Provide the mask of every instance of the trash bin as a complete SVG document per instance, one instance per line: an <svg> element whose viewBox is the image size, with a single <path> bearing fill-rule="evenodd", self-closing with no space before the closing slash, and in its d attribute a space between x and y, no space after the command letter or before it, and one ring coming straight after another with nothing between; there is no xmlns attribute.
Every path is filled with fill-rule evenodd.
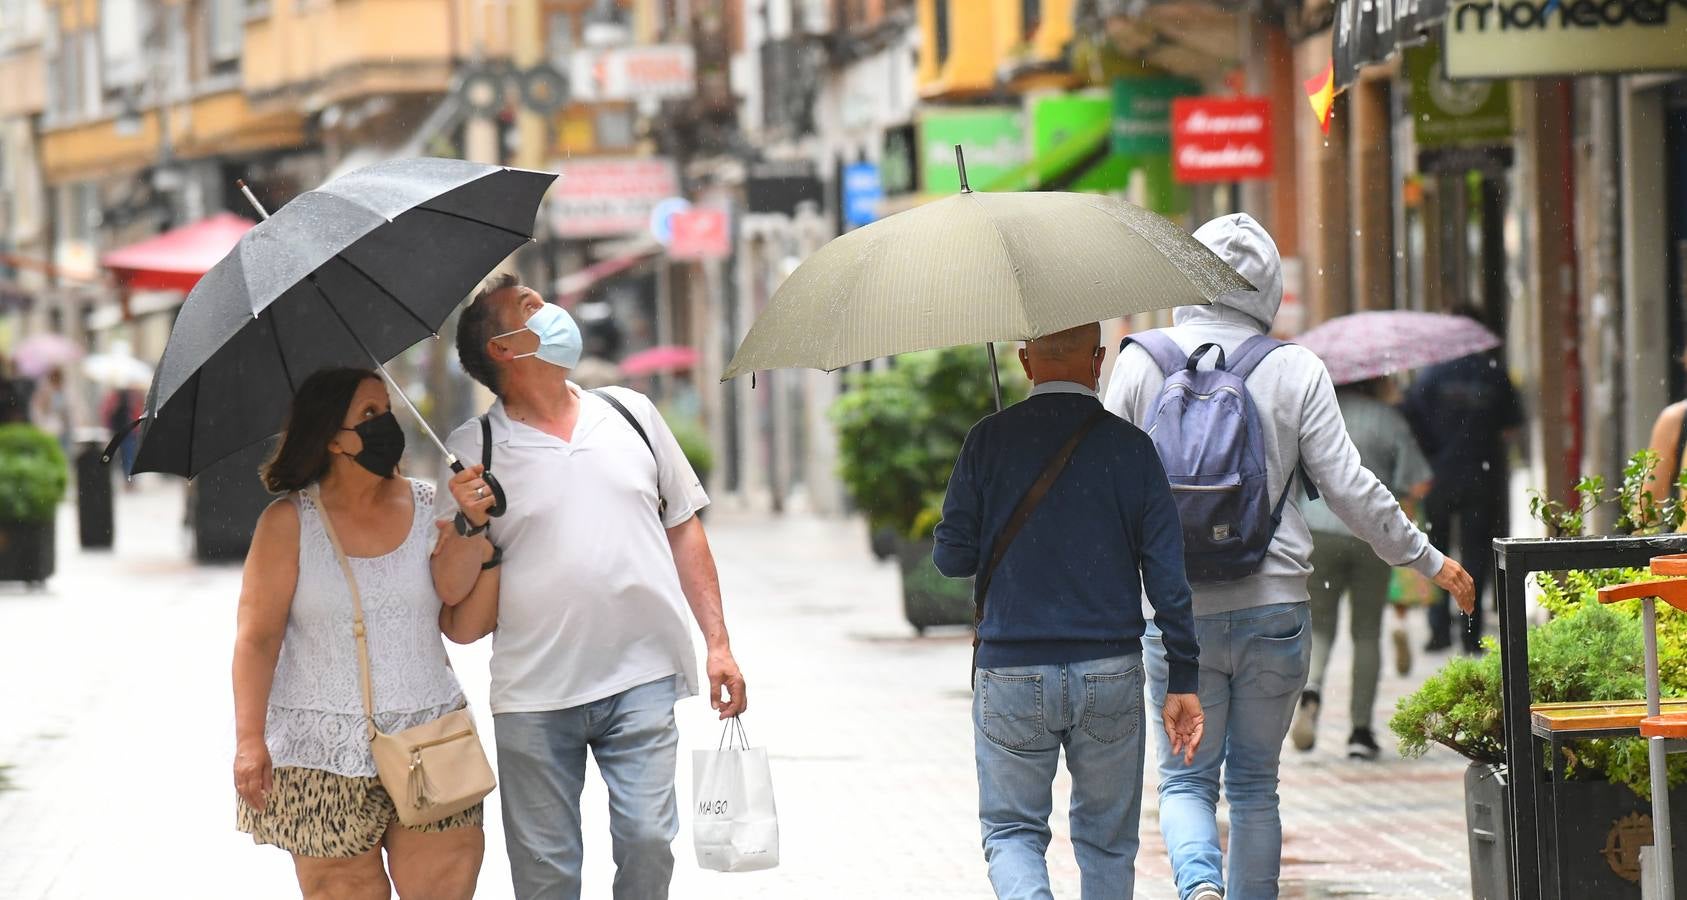
<svg viewBox="0 0 1687 900"><path fill-rule="evenodd" d="M77 485L77 503L80 546L86 549L109 549L114 543L113 464L104 462L101 457L108 437L102 428L76 432L75 472Z"/></svg>

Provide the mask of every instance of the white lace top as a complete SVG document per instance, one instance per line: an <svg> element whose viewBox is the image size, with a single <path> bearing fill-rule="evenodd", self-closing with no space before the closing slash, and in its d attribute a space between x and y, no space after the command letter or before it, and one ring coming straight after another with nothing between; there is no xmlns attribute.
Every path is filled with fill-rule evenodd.
<svg viewBox="0 0 1687 900"><path fill-rule="evenodd" d="M300 537L298 577L269 700L265 734L273 765L306 767L348 776L374 776L376 772L363 723L361 684L350 592L316 506L307 496L299 495ZM431 484L411 479L414 506L412 527L401 547L381 557L349 559L360 588L369 651L376 725L384 732L400 731L438 717L464 703L461 688L449 667L438 622L441 603L431 581L430 556L435 534L431 511L436 491Z"/></svg>

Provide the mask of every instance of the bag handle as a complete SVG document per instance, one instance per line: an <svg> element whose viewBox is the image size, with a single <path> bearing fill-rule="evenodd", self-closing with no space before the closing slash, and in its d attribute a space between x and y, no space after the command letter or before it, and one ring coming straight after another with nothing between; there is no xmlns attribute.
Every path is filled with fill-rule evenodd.
<svg viewBox="0 0 1687 900"><path fill-rule="evenodd" d="M334 529L328 512L321 502L319 487L314 484L307 488L309 498L314 506L348 584L354 615L353 632L356 639L361 680L361 693L368 739L373 741L377 734L373 711L373 691L370 673L370 663L365 624L359 588L353 570Z"/></svg>
<svg viewBox="0 0 1687 900"><path fill-rule="evenodd" d="M722 736L717 746L717 752L740 749L749 750L750 745L740 717L736 716L726 722L723 728Z"/></svg>
<svg viewBox="0 0 1687 900"><path fill-rule="evenodd" d="M977 651L980 643L979 631L983 621L985 600L994 572L1004 557L1009 546L1061 474L1078 446L1092 429L1111 414L1106 408L1098 406L1050 459L1039 476L1013 510L1004 528L993 541L988 562L975 583L975 606L973 652L975 667Z"/></svg>

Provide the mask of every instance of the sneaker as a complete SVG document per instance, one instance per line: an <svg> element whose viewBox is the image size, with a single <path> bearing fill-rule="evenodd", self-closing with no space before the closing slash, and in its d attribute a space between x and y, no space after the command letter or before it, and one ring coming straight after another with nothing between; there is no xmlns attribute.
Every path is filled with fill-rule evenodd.
<svg viewBox="0 0 1687 900"><path fill-rule="evenodd" d="M1405 627L1396 627L1392 632L1392 638L1395 654L1395 666L1398 676L1409 676L1413 662L1412 648L1409 635Z"/></svg>
<svg viewBox="0 0 1687 900"><path fill-rule="evenodd" d="M1224 900L1223 894L1221 889L1211 884L1204 884L1197 887L1189 900Z"/></svg>
<svg viewBox="0 0 1687 900"><path fill-rule="evenodd" d="M1376 760L1380 754L1380 749L1371 730L1367 728L1355 728L1350 735L1347 746L1347 756L1352 759L1357 759L1369 761Z"/></svg>
<svg viewBox="0 0 1687 900"><path fill-rule="evenodd" d="M1315 746L1317 721L1320 707L1320 698L1318 692L1313 690L1304 690L1301 695L1291 727L1291 738L1296 750L1309 751Z"/></svg>
<svg viewBox="0 0 1687 900"><path fill-rule="evenodd" d="M1433 636L1424 648L1425 652L1433 653L1449 650L1452 646L1451 638L1447 636Z"/></svg>

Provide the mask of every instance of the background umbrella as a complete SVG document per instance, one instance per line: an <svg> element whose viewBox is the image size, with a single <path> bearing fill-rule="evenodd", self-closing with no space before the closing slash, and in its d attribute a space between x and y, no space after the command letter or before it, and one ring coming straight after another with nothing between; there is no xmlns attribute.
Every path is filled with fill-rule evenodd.
<svg viewBox="0 0 1687 900"><path fill-rule="evenodd" d="M83 374L92 381L105 387L145 389L153 378L154 370L151 365L133 356L129 346L126 342L116 341L108 352L88 356L82 363Z"/></svg>
<svg viewBox="0 0 1687 900"><path fill-rule="evenodd" d="M1185 231L1160 216L1117 198L1079 193L973 193L967 186L961 161L962 193L894 215L834 239L811 256L782 284L755 323L724 374L723 381L755 370L794 367L832 370L874 358L959 344L1030 340L1079 325L1170 307L1205 304L1221 293L1254 287Z"/></svg>
<svg viewBox="0 0 1687 900"><path fill-rule="evenodd" d="M18 343L13 351L13 361L19 375L30 378L38 378L55 369L74 363L85 355L81 347L67 338L51 332L43 332L29 336Z"/></svg>
<svg viewBox="0 0 1687 900"><path fill-rule="evenodd" d="M1464 316L1408 311L1367 311L1333 318L1296 338L1296 342L1317 354L1325 363L1335 385L1355 383L1455 359L1496 348L1503 341L1480 323Z"/></svg>
<svg viewBox="0 0 1687 900"><path fill-rule="evenodd" d="M619 362L619 367L626 376L637 377L692 369L698 364L699 354L696 349L684 346L669 345L653 347L630 355Z"/></svg>
<svg viewBox="0 0 1687 900"><path fill-rule="evenodd" d="M425 337L435 336L440 324L487 273L530 238L538 205L556 175L446 159L393 160L364 168L301 195L246 233L230 254L204 275L183 304L148 396L134 469L192 476L230 454L275 434L296 387L317 368L346 365L374 366L454 468L458 463L380 365Z"/></svg>

